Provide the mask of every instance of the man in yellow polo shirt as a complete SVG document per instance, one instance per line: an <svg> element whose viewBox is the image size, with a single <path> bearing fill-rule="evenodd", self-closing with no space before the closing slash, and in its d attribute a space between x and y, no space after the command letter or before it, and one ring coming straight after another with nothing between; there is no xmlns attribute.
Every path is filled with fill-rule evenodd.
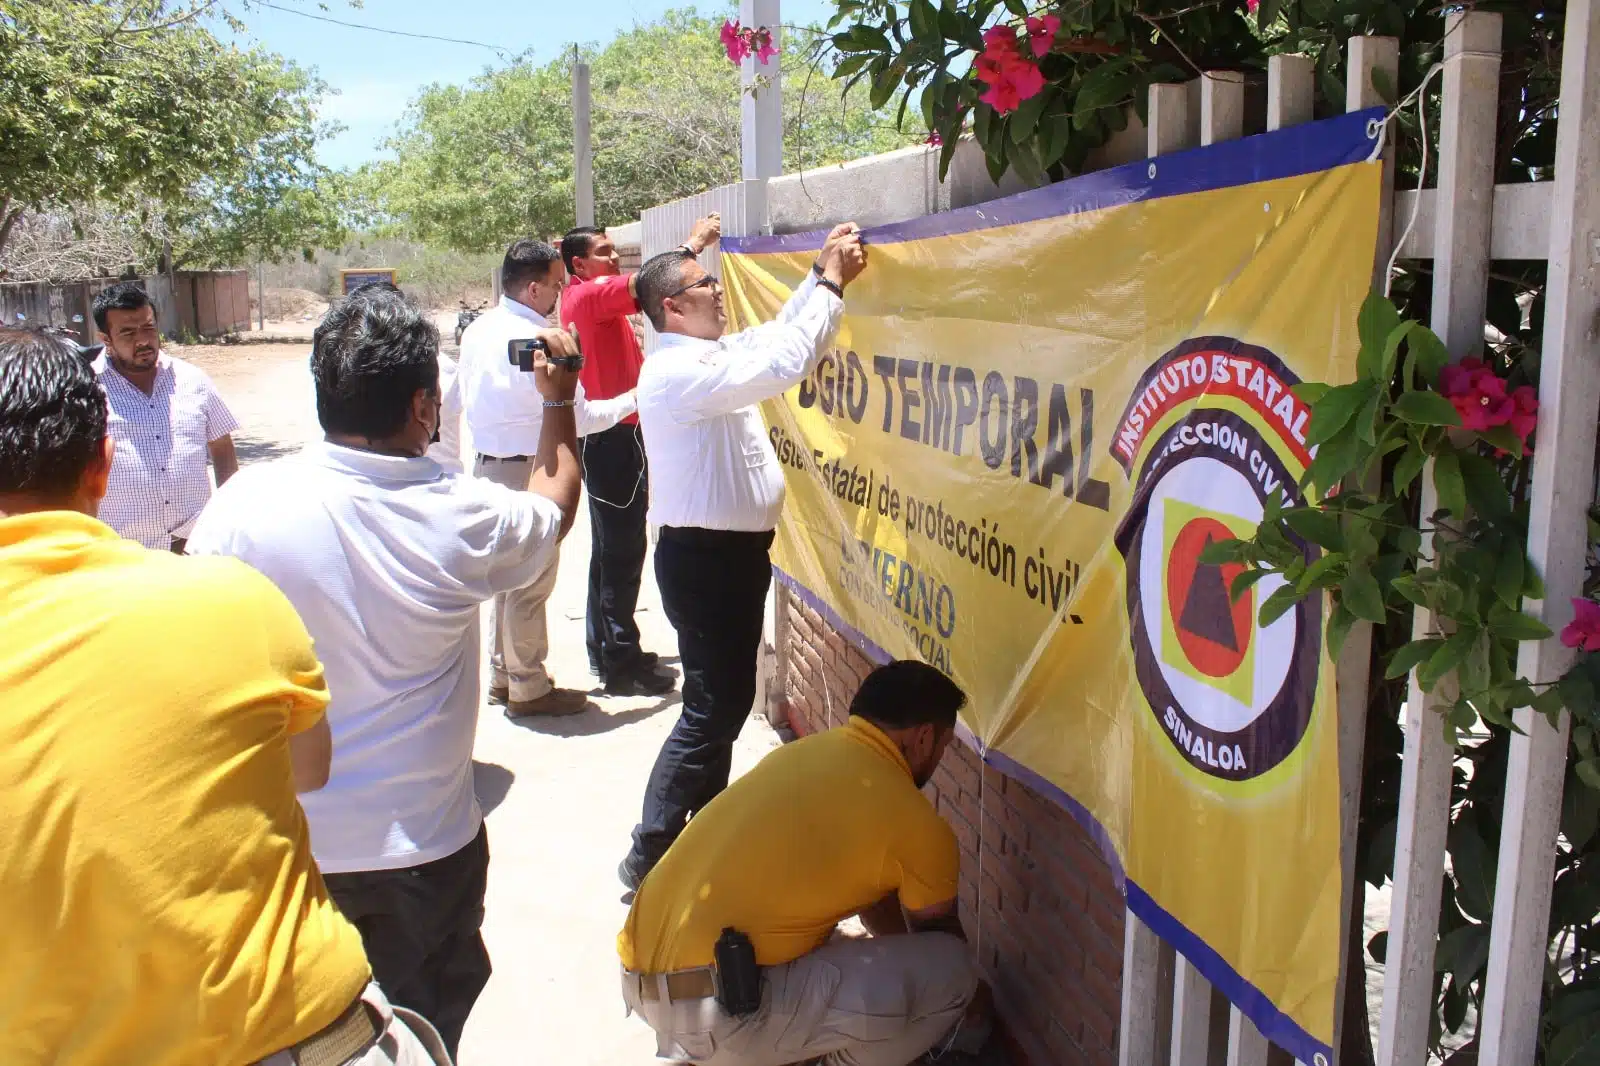
<svg viewBox="0 0 1600 1066"><path fill-rule="evenodd" d="M371 979L359 934L335 910L312 859L308 829L295 792L318 788L327 778L330 749L322 668L294 609L264 577L233 559L189 559L146 549L93 518L113 462L105 396L87 362L70 346L44 334L0 330L0 691L4 693L0 729L0 1062L81 1066L207 1066L449 1063L426 1022L401 1022Z"/></svg>
<svg viewBox="0 0 1600 1066"><path fill-rule="evenodd" d="M920 789L930 779L951 738L965 696L954 683L926 663L898 660L871 673L851 703L849 724L777 749L698 813L642 883L618 941L625 1003L657 1031L659 1055L714 1066L776 1066L816 1059L830 1066L904 1066L953 1036L979 984L956 914L960 857L955 836ZM734 979L714 972L716 945L729 929L750 939L760 971L759 1008L735 1017L716 996L719 975L725 987ZM840 920L859 915L873 936L865 941L832 937Z"/></svg>

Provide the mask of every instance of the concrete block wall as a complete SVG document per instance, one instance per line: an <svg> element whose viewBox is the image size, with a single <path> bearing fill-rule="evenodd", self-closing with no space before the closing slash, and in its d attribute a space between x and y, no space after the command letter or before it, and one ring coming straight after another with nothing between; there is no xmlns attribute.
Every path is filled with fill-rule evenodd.
<svg viewBox="0 0 1600 1066"><path fill-rule="evenodd" d="M1111 870L1088 835L1071 816L1025 784L983 764L971 746L953 743L927 791L956 834L962 851L961 916L997 999L1001 1037L1016 1066L1115 1066L1123 937L1123 902ZM780 702L773 710L800 736L844 723L851 696L875 663L849 638L784 584L776 584L774 645L778 651L769 697Z"/></svg>

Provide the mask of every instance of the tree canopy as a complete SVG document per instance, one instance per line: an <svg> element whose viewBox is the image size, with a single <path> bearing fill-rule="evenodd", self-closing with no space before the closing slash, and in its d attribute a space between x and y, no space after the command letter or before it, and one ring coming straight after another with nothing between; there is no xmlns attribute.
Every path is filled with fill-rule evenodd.
<svg viewBox="0 0 1600 1066"><path fill-rule="evenodd" d="M236 262L249 252L269 259L326 237L327 212L284 210L287 201L326 207L325 172L315 163L316 108L326 89L315 77L275 54L225 45L207 27L207 18L227 16L212 0L97 0L0 0L0 252L23 212L57 211L108 202L159 220L150 230L174 234L174 244L198 261Z"/></svg>
<svg viewBox="0 0 1600 1066"><path fill-rule="evenodd" d="M571 55L538 66L526 55L502 69L486 72L466 86L433 85L418 95L389 145L396 158L365 168L361 183L378 218L407 236L467 252L492 250L519 236L563 231L574 222ZM596 217L601 225L632 221L647 207L735 180L740 176L740 75L719 44L720 20L690 9L676 10L581 53L591 65ZM864 90L840 96L825 67L811 76L816 33L794 28L783 33L784 152L786 169L840 162L921 140L896 130L892 115L869 107Z"/></svg>

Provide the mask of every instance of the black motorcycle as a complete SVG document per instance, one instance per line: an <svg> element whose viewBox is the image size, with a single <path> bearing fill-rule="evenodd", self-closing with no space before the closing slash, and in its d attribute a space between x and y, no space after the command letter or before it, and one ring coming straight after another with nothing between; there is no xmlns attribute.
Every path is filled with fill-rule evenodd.
<svg viewBox="0 0 1600 1066"><path fill-rule="evenodd" d="M459 309L454 333L455 343L459 348L464 333L468 326L480 316L487 307L486 303L480 303L470 306L464 301L458 301Z"/></svg>

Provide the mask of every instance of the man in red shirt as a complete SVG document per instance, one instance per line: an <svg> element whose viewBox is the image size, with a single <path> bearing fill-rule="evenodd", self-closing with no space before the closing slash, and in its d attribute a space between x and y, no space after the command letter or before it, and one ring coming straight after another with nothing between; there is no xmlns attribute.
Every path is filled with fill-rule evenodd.
<svg viewBox="0 0 1600 1066"><path fill-rule="evenodd" d="M647 546L648 471L637 416L631 415L612 428L580 438L583 475L589 498L592 540L586 620L586 642L592 670L599 676L608 695L662 695L675 687L675 677L658 667L657 655L641 650L639 631L634 618ZM571 280L560 301L560 324L577 335L585 359L579 377L589 400L607 399L631 392L637 384L644 356L629 316L638 313L634 274L622 275L615 245L602 229L581 226L564 235L560 251ZM698 221L683 247L696 255L720 239L720 216L714 213Z"/></svg>

